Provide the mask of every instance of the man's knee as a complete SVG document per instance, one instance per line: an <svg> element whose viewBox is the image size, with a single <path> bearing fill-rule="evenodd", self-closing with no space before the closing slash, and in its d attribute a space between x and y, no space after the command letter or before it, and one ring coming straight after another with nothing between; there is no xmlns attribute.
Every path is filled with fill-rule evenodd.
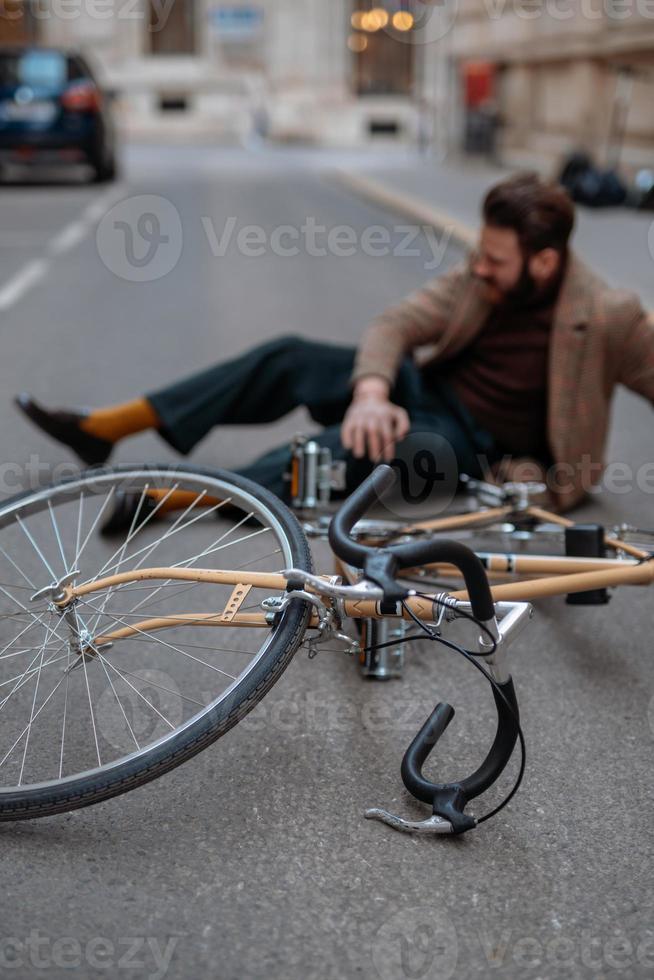
<svg viewBox="0 0 654 980"><path fill-rule="evenodd" d="M310 344L301 337L296 335L285 335L270 342L268 348L267 355L276 359L284 365L294 365L306 358Z"/></svg>

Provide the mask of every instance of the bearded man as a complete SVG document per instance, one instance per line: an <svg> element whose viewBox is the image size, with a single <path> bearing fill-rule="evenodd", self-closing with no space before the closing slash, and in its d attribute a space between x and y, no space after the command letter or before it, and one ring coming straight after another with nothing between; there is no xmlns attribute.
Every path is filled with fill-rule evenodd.
<svg viewBox="0 0 654 980"><path fill-rule="evenodd" d="M636 295L607 287L568 247L574 224L574 207L565 190L532 174L517 174L492 187L483 203L479 247L469 260L421 288L369 325L358 348L313 342L294 336L275 339L165 388L123 404L86 411L46 409L28 395L18 396L18 408L46 433L70 447L88 465L105 463L118 441L152 427L180 453L187 454L214 426L270 423L302 405L323 429L316 439L346 463L347 489L351 491L380 459L390 460L410 433L434 433L448 441L460 473L506 479L545 478L553 505L562 511L576 504L601 477L613 390L619 382L654 402L654 330ZM238 471L286 497L287 445L266 454ZM131 521L133 506L124 499L111 520L121 526Z"/></svg>

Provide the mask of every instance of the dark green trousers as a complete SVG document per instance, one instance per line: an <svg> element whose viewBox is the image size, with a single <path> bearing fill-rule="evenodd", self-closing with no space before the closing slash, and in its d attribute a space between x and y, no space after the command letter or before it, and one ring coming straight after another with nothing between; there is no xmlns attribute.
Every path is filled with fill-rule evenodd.
<svg viewBox="0 0 654 980"><path fill-rule="evenodd" d="M271 423L303 405L323 430L316 438L319 443L330 448L335 459L346 460L347 490L352 490L368 475L374 464L367 460L357 460L342 447L340 440L341 423L351 400L350 380L356 352L354 348L314 342L288 335L259 345L240 356L195 374L173 385L146 396L161 419L160 435L178 451L185 455L216 425L239 425ZM442 437L451 447L459 472L475 476L481 475L479 457L496 458L498 453L491 436L480 427L444 382L432 379L428 382L409 357L401 365L391 396L392 401L406 409L411 420L410 440L432 433ZM290 447L286 444L267 453L248 466L236 471L271 489L283 499L288 499L287 483L282 479L290 461Z"/></svg>

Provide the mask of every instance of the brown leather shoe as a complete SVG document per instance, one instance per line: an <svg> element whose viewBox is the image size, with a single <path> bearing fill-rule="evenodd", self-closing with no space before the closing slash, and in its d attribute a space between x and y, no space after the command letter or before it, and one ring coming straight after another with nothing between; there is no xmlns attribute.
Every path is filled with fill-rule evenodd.
<svg viewBox="0 0 654 980"><path fill-rule="evenodd" d="M86 433L80 427L80 422L88 416L81 412L57 410L49 410L39 405L30 395L23 393L14 399L15 404L25 416L49 436L71 448L82 461L90 466L101 465L107 461L113 449L113 443Z"/></svg>

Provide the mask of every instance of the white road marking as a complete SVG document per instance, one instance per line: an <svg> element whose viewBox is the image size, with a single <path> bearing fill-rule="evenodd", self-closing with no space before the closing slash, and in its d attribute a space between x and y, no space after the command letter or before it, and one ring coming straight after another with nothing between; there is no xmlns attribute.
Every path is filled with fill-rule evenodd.
<svg viewBox="0 0 654 980"><path fill-rule="evenodd" d="M0 290L0 311L6 311L23 296L33 286L45 275L49 267L49 262L44 259L37 259L29 262L10 279Z"/></svg>
<svg viewBox="0 0 654 980"><path fill-rule="evenodd" d="M70 250L80 243L87 233L88 229L87 224L82 220L77 220L68 225L49 242L47 246L47 251L52 255L60 255Z"/></svg>
<svg viewBox="0 0 654 980"><path fill-rule="evenodd" d="M116 187L105 193L86 207L80 217L67 225L45 244L45 252L48 257L60 257L75 247L81 242L115 202L125 195L125 187ZM44 257L29 261L12 276L4 285L0 286L0 312L4 312L25 296L28 291L42 279L50 269L51 261ZM5 243L0 240L0 245Z"/></svg>
<svg viewBox="0 0 654 980"><path fill-rule="evenodd" d="M83 214L87 223L94 224L100 221L111 207L112 205L125 196L125 187L119 186L108 191L100 197L87 206Z"/></svg>

